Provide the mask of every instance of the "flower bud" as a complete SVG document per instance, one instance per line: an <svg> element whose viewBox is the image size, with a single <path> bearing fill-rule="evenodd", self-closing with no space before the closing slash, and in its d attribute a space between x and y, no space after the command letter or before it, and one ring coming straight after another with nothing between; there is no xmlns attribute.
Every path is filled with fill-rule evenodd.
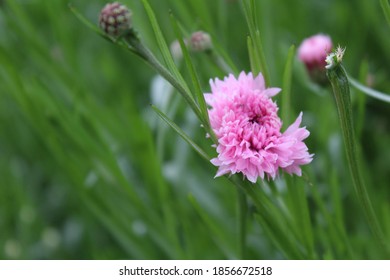
<svg viewBox="0 0 390 280"><path fill-rule="evenodd" d="M325 67L327 69L331 69L341 63L345 52L345 48L338 46L335 51L331 53L328 55L327 56L325 60L327 64Z"/></svg>
<svg viewBox="0 0 390 280"><path fill-rule="evenodd" d="M112 2L114 3L109 3L105 5L100 14L99 19L99 25L102 30L107 34L113 37L117 37L123 33L123 32L132 28L132 23L131 19L132 13L126 6L118 2Z"/></svg>
<svg viewBox="0 0 390 280"><path fill-rule="evenodd" d="M325 61L332 48L332 41L330 37L326 35L322 34L317 34L306 39L302 42L298 49L298 56L301 61L305 64L306 68L309 73L310 77L315 81L321 83L326 81L325 68L327 64Z"/></svg>
<svg viewBox="0 0 390 280"><path fill-rule="evenodd" d="M192 51L199 52L210 50L212 48L212 44L210 35L208 33L201 31L197 31L192 34L190 40L190 47Z"/></svg>
<svg viewBox="0 0 390 280"><path fill-rule="evenodd" d="M321 34L317 34L304 40L301 44L298 50L298 56L301 61L305 64L309 71L314 68L324 67L326 64L325 60L327 55L331 51L332 47L332 42L330 37L326 35Z"/></svg>

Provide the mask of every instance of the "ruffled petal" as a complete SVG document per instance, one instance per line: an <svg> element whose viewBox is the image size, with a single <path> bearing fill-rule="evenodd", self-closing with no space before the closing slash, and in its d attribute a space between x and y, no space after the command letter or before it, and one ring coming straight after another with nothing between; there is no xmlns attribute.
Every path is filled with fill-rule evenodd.
<svg viewBox="0 0 390 280"><path fill-rule="evenodd" d="M204 94L206 102L211 107L208 111L211 126L218 139L216 150L219 155L210 162L218 168L216 177L228 174L242 173L250 181L255 183L259 177L264 180L264 177L275 179L278 175L280 169L285 170L287 173L301 175L301 166L312 161L313 155L308 153L308 149L303 140L309 136L309 131L304 127L299 127L302 120L302 111L294 122L285 132L281 133L281 121L277 114L278 108L271 98L280 92L281 88L265 88L264 79L260 73L255 79L251 73L241 72L237 79L231 74L222 80L216 79L210 81L211 87L211 93Z"/></svg>

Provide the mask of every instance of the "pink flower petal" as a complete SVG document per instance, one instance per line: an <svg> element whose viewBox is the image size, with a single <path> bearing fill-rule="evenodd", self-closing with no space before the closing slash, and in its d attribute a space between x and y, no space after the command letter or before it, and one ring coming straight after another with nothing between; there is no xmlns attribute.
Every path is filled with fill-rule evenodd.
<svg viewBox="0 0 390 280"><path fill-rule="evenodd" d="M255 79L251 73L241 72L237 80L232 74L222 80L217 79L210 81L211 93L205 94L206 103L213 107L208 110L211 126L218 139L216 150L219 155L210 162L218 167L216 177L228 174L242 173L250 181L255 183L259 177L264 180L264 177L275 179L281 169L291 174L301 175L300 166L311 162L313 155L308 153L307 147L303 141L309 136L309 132L305 127L301 128L302 112L283 134L280 130L282 122L277 114L278 108L271 98L280 92L280 88L265 88L263 75L259 74Z"/></svg>

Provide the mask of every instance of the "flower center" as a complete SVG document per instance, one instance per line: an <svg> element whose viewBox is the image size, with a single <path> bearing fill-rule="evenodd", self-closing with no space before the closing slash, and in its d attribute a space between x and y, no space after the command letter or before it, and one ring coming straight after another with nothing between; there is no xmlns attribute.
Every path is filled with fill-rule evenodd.
<svg viewBox="0 0 390 280"><path fill-rule="evenodd" d="M276 137L280 136L281 122L277 114L277 109L276 104L272 102L269 98L264 98L258 95L254 95L245 102L236 103L236 113L242 117L244 129L240 138L249 144L248 148L252 151L259 151L274 141Z"/></svg>

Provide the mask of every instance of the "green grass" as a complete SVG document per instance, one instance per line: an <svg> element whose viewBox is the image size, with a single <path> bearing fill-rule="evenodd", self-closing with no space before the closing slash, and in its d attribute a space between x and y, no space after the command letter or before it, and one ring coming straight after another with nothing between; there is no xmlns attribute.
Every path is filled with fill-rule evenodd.
<svg viewBox="0 0 390 280"><path fill-rule="evenodd" d="M255 1L256 13L252 28L259 28L264 58L261 53L251 62L248 52L248 37L257 32L248 29L243 6L238 1L176 0L148 0L163 34L157 40L141 0L122 0L133 10L135 26L142 40L162 62L194 92L210 92L209 79L227 74L212 58L223 57L235 72L261 69L267 66L272 87L287 87L289 95L276 97L282 113L291 122L303 110L303 122L311 133L306 143L315 157L301 178L284 174L274 182L265 181L253 186L236 177L213 179L216 170L155 113L151 103L168 117L210 157L216 154L199 121L181 96L171 88L151 92L156 72L132 53L104 40L81 22L68 7L68 1L8 0L0 2L0 179L0 259L234 259L238 258L259 259L389 259L390 255L375 241L353 188L348 168L335 106L330 87L319 87L310 81L303 66L293 55L292 45L298 46L304 38L320 32L329 34L335 43L347 47L344 63L349 75L365 85L367 72L373 79L373 88L389 93L390 28L381 7L385 1L293 1ZM390 147L389 105L351 88L357 147L366 187L386 241L390 241ZM161 54L159 46L174 40L177 33L189 34L200 29L211 33L216 51L213 55L190 53L175 71L166 49ZM79 12L95 23L104 1L72 1ZM237 185L246 193L249 200L237 200ZM259 38L252 38L252 52L258 50ZM170 11L179 24L173 26ZM200 96L195 94L194 100L201 103Z"/></svg>

